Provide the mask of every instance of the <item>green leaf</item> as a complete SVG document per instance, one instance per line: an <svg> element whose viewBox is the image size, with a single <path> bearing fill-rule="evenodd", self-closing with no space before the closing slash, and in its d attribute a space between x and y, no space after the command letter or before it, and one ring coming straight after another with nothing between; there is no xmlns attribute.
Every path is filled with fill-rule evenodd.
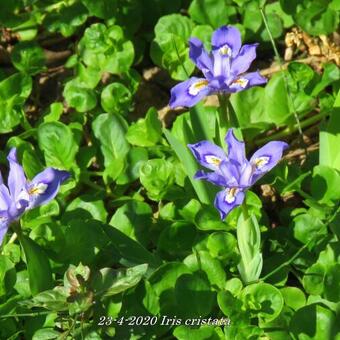
<svg viewBox="0 0 340 340"><path fill-rule="evenodd" d="M123 118L116 115L112 115L103 113L98 116L92 123L92 128L95 136L100 142L100 147L102 152L104 156L104 161L105 167L109 167L117 161L117 159L124 158L127 154L129 150L129 146L125 138L126 126L127 125Z"/></svg>
<svg viewBox="0 0 340 340"><path fill-rule="evenodd" d="M79 112L86 112L91 110L96 107L97 103L97 99L95 91L81 83L76 79L74 79L66 83L63 93L65 99L69 106L75 108Z"/></svg>
<svg viewBox="0 0 340 340"><path fill-rule="evenodd" d="M333 109L330 115L330 118L328 122L325 127L321 129L320 134L320 146L319 159L320 165L324 165L332 167L339 171L340 171L340 157L337 146L340 142L340 91L339 91L336 98Z"/></svg>
<svg viewBox="0 0 340 340"><path fill-rule="evenodd" d="M211 313L214 304L215 296L214 292L211 291L210 285L205 275L203 275L199 272L192 274L185 274L179 277L176 281L174 293L176 303L182 308L177 312L181 315L186 318L204 317Z"/></svg>
<svg viewBox="0 0 340 340"><path fill-rule="evenodd" d="M45 55L43 49L38 45L34 43L30 42L22 42L15 45L12 52L11 57L14 66L21 72L26 73L30 75L34 75L44 70L45 68Z"/></svg>
<svg viewBox="0 0 340 340"><path fill-rule="evenodd" d="M67 206L66 211L68 218L84 218L84 213L88 213L89 217L100 221L105 223L107 218L108 214L105 208L103 201L99 199L95 200L93 196L89 195L83 195L76 198Z"/></svg>
<svg viewBox="0 0 340 340"><path fill-rule="evenodd" d="M58 338L58 336L61 334L52 328L42 328L38 330L33 334L32 340L52 340Z"/></svg>
<svg viewBox="0 0 340 340"><path fill-rule="evenodd" d="M149 229L152 222L152 210L150 206L146 203L135 200L130 200L125 204L117 209L111 219L109 224L119 230L132 239L138 241L143 245L147 246L149 239Z"/></svg>
<svg viewBox="0 0 340 340"><path fill-rule="evenodd" d="M151 107L146 114L145 118L140 119L129 127L126 136L127 139L130 144L145 147L152 146L156 144L160 141L162 132L162 126L160 121L158 118L158 113L155 108Z"/></svg>
<svg viewBox="0 0 340 340"><path fill-rule="evenodd" d="M75 141L72 131L68 126L60 122L50 122L41 124L38 129L38 140L40 149L43 151L45 157L46 165L68 170L74 167L75 160L75 156L78 150L78 146Z"/></svg>
<svg viewBox="0 0 340 340"><path fill-rule="evenodd" d="M195 224L199 230L224 230L228 229L228 225L223 221L222 221L218 212L216 208L210 205L204 205L198 212L195 217Z"/></svg>
<svg viewBox="0 0 340 340"><path fill-rule="evenodd" d="M323 222L318 218L314 216L307 214L300 214L294 218L294 237L301 242L305 244L309 242L314 239L314 242L310 245L313 246L316 241L323 235L327 234L327 229ZM317 233L318 237L315 237Z"/></svg>
<svg viewBox="0 0 340 340"><path fill-rule="evenodd" d="M16 73L5 79L0 82L0 133L5 133L9 132L20 123L21 118L23 114L22 108L26 100L31 93L32 85L32 81L31 77L22 74Z"/></svg>
<svg viewBox="0 0 340 340"><path fill-rule="evenodd" d="M160 18L155 27L155 38L152 43L150 53L152 59L155 64L168 70L172 78L179 80L185 80L193 71L195 66L191 61L188 54L188 40L194 25L190 19L179 14L171 14Z"/></svg>
<svg viewBox="0 0 340 340"><path fill-rule="evenodd" d="M136 286L145 274L147 272L148 266L147 264L143 264L136 266L125 269L120 269L116 270L109 268L105 268L100 270L94 277L91 285L94 289L96 294L99 294L103 296L111 296L122 292L132 287Z"/></svg>
<svg viewBox="0 0 340 340"><path fill-rule="evenodd" d="M118 3L117 5L118 0L98 0L94 2L95 1L89 0L81 0L82 2L87 8L90 14L90 15L98 17L102 19L108 19L114 15L117 9Z"/></svg>
<svg viewBox="0 0 340 340"><path fill-rule="evenodd" d="M298 339L332 339L334 334L334 328L336 325L335 315L328 309L320 305L316 304L311 304L300 309L294 314L291 320L289 328L293 335Z"/></svg>
<svg viewBox="0 0 340 340"><path fill-rule="evenodd" d="M311 184L311 192L313 197L318 200L320 204L325 204L332 205L334 201L338 201L340 198L340 176L338 172L331 167L319 165L313 168L313 176Z"/></svg>
<svg viewBox="0 0 340 340"><path fill-rule="evenodd" d="M47 290L53 287L53 282L51 269L48 258L43 250L39 245L29 238L24 235L20 234L18 236L24 251L26 259L29 278L29 282L32 295L35 295L45 290Z"/></svg>
<svg viewBox="0 0 340 340"><path fill-rule="evenodd" d="M340 264L335 264L329 268L328 269L325 276L324 281L324 292L325 298L333 302L339 302L340 300Z"/></svg>
<svg viewBox="0 0 340 340"><path fill-rule="evenodd" d="M169 161L162 159L153 159L149 160L142 165L140 169L140 180L142 185L146 188L149 198L156 201L162 199L169 191L173 185L175 180L174 173L174 168L173 164Z"/></svg>
<svg viewBox="0 0 340 340"><path fill-rule="evenodd" d="M330 1L322 1L314 0L312 1L306 1L298 7L298 10L294 17L296 22L303 30L312 35L319 35L323 34L328 35L335 31L339 24L339 14L329 6Z"/></svg>
<svg viewBox="0 0 340 340"><path fill-rule="evenodd" d="M235 237L230 233L221 231L222 232L215 232L209 235L207 243L207 247L211 255L215 258L221 259L226 259L230 257L232 255L236 248L237 242Z"/></svg>
<svg viewBox="0 0 340 340"><path fill-rule="evenodd" d="M100 221L89 219L83 216L82 218L66 220L61 227L64 237L64 242L62 250L58 255L67 263L77 264L80 262L87 265L94 263L96 261L99 251L105 247L108 243L108 238L101 228L102 224Z"/></svg>
<svg viewBox="0 0 340 340"><path fill-rule="evenodd" d="M3 256L1 253L0 258L0 297L2 297L11 290L15 283L16 279L16 274L13 262L3 254Z"/></svg>
<svg viewBox="0 0 340 340"><path fill-rule="evenodd" d="M87 66L94 66L101 69L103 73L104 71L116 74L124 73L128 71L133 62L134 56L134 50L132 42L125 39L123 29L116 25L108 27L101 23L95 23L86 29L84 35L79 44L79 49L81 58Z"/></svg>
<svg viewBox="0 0 340 340"><path fill-rule="evenodd" d="M306 299L305 295L302 290L296 287L285 287L280 290L285 302L285 304L295 310L297 310L303 307L306 303Z"/></svg>
<svg viewBox="0 0 340 340"><path fill-rule="evenodd" d="M101 105L105 112L119 114L123 114L128 112L131 105L132 99L132 95L129 89L122 84L117 82L118 83L113 83L106 86L101 93Z"/></svg>
<svg viewBox="0 0 340 340"><path fill-rule="evenodd" d="M237 12L236 7L231 5L228 1L228 6L225 0L207 0L203 1L197 0L193 0L190 5L189 10L190 17L195 21L202 24L206 24L211 26L216 29L222 26L230 23L230 17L233 17Z"/></svg>
<svg viewBox="0 0 340 340"><path fill-rule="evenodd" d="M139 147L135 147L130 149L126 157L127 166L126 167L123 172L116 180L117 184L122 185L132 182L139 178L139 174L140 168L148 159L148 152L145 148Z"/></svg>
<svg viewBox="0 0 340 340"><path fill-rule="evenodd" d="M263 318L267 322L274 320L280 314L284 304L284 301L281 292L275 287L267 283L261 282L246 286L241 293L241 299L249 305L251 302L256 308L256 316Z"/></svg>
<svg viewBox="0 0 340 340"><path fill-rule="evenodd" d="M315 263L307 269L303 278L303 286L307 293L315 295L320 295L323 291L324 287L324 283L325 267L320 263Z"/></svg>
<svg viewBox="0 0 340 340"><path fill-rule="evenodd" d="M224 270L220 261L214 258L206 251L195 251L195 253L190 255L183 260L184 264L193 272L198 272L202 271L206 273L208 279L212 287L216 287L220 289L224 289L226 278L226 274Z"/></svg>
<svg viewBox="0 0 340 340"><path fill-rule="evenodd" d="M159 237L158 242L158 250L164 255L161 257L169 257L174 259L181 258L191 253L192 247L193 246L196 234L196 228L191 224L184 222L175 222L169 226L165 227L162 231Z"/></svg>
<svg viewBox="0 0 340 340"><path fill-rule="evenodd" d="M137 242L133 240L117 229L111 226L107 225L101 224L103 230L109 238L112 245L117 253L120 257L120 261L124 263L128 263L134 265L147 263L149 266L149 268L156 268L160 263L159 259L153 254L146 250L142 245Z"/></svg>
<svg viewBox="0 0 340 340"><path fill-rule="evenodd" d="M63 311L67 310L68 306L67 298L68 296L67 292L64 288L59 286L60 287L57 287L52 290L48 290L41 292L33 297L33 299L28 303L33 307L42 307L47 309L51 311Z"/></svg>
<svg viewBox="0 0 340 340"><path fill-rule="evenodd" d="M176 327L173 333L173 334L176 338L177 339L181 340L194 339L204 339L215 340L219 339L218 335L215 333L215 329L213 327L209 326L202 326L199 328L193 328L188 326L182 325L177 327Z"/></svg>

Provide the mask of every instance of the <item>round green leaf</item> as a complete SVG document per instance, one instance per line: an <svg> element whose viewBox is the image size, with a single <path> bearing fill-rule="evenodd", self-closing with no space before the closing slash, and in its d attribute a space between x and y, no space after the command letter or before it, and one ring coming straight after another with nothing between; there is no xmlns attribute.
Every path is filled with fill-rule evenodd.
<svg viewBox="0 0 340 340"><path fill-rule="evenodd" d="M43 50L40 46L35 43L31 42L22 42L15 45L12 52L11 57L13 63L16 68L21 72L26 73L32 75L36 74L42 71L45 67L45 55Z"/></svg>
<svg viewBox="0 0 340 340"><path fill-rule="evenodd" d="M126 88L123 84L119 83L112 83L104 88L101 94L101 105L105 111L109 113L122 114L128 112L132 99L132 95L128 88Z"/></svg>
<svg viewBox="0 0 340 340"><path fill-rule="evenodd" d="M264 319L267 322L273 320L280 314L283 307L284 301L281 292L275 287L269 284L261 282L262 283L256 283L245 287L241 293L242 300L246 303L251 300L254 305L257 306L255 314L259 317Z"/></svg>

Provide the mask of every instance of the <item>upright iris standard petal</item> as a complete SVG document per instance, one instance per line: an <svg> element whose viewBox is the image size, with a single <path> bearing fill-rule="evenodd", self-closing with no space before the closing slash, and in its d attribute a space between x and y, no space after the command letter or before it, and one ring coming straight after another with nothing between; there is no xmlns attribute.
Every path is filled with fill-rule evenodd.
<svg viewBox="0 0 340 340"><path fill-rule="evenodd" d="M213 74L212 75L213 64L212 66L212 61L208 53L205 49L202 42L197 38L194 37L189 40L189 56L190 58L202 72L207 79L211 78Z"/></svg>
<svg viewBox="0 0 340 340"><path fill-rule="evenodd" d="M245 196L244 192L240 189L235 187L226 187L225 189L217 193L214 204L217 209L219 210L220 214L222 220L224 220L231 210L238 206L242 204Z"/></svg>
<svg viewBox="0 0 340 340"><path fill-rule="evenodd" d="M201 165L209 169L213 170L217 170L221 162L226 159L226 155L223 149L208 141L202 141L195 144L188 144L188 146L192 152L194 156Z"/></svg>
<svg viewBox="0 0 340 340"><path fill-rule="evenodd" d="M218 50L214 50L216 51L212 51L213 65L213 76L214 76L212 80L216 80L216 78L223 78L223 86L225 86L226 80L231 77L230 76L231 64L231 58L226 55L221 54ZM220 90L224 90L221 87Z"/></svg>
<svg viewBox="0 0 340 340"><path fill-rule="evenodd" d="M54 198L57 194L60 186L62 182L69 178L69 173L65 171L58 170L53 168L48 168L43 171L34 177L31 183L30 182L27 189L30 199L29 209L46 203L47 203Z"/></svg>
<svg viewBox="0 0 340 340"><path fill-rule="evenodd" d="M17 158L17 152L16 148L12 148L9 153L7 158L9 162L10 167L8 179L8 185L11 197L16 201L21 191L24 187L26 182L26 177L23 170L22 166L18 163Z"/></svg>
<svg viewBox="0 0 340 340"><path fill-rule="evenodd" d="M203 78L192 77L192 78L180 83L171 89L170 107L173 108L180 106L188 107L192 107L211 92L209 85L208 87L209 81Z"/></svg>
<svg viewBox="0 0 340 340"><path fill-rule="evenodd" d="M262 147L254 153L249 162L253 168L253 173L252 184L262 176L273 168L281 160L283 152L288 146L288 144L284 142L278 141L271 141Z"/></svg>
<svg viewBox="0 0 340 340"><path fill-rule="evenodd" d="M240 49L241 45L241 36L240 32L236 27L228 26L222 26L213 33L212 38L212 50L219 50L221 54L226 55L230 57L235 57L238 53Z"/></svg>
<svg viewBox="0 0 340 340"><path fill-rule="evenodd" d="M231 73L236 76L243 73L247 71L252 63L256 57L256 49L258 45L257 43L253 44L249 44L243 45L238 54L233 60L231 64Z"/></svg>
<svg viewBox="0 0 340 340"><path fill-rule="evenodd" d="M245 160L246 160L245 149L245 144L243 141L239 141L235 136L233 130L234 129L229 129L226 134L225 141L228 147L228 158L232 160L237 162L239 165L244 164Z"/></svg>

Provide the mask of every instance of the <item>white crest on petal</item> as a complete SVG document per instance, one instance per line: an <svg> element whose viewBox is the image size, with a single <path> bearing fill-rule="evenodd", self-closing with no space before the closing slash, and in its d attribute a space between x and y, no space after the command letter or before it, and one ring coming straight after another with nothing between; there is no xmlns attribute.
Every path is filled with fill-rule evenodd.
<svg viewBox="0 0 340 340"><path fill-rule="evenodd" d="M268 156L261 156L263 157L259 157L254 160L254 162L256 169L260 169L259 170L263 168L263 167L269 163L270 159L270 157Z"/></svg>
<svg viewBox="0 0 340 340"><path fill-rule="evenodd" d="M190 85L188 91L191 96L195 96L207 86L209 82L206 80L199 80Z"/></svg>
<svg viewBox="0 0 340 340"><path fill-rule="evenodd" d="M29 195L39 195L45 193L45 192L48 187L48 185L44 183L38 183L31 187L30 187L28 191Z"/></svg>
<svg viewBox="0 0 340 340"><path fill-rule="evenodd" d="M233 83L229 86L232 87L240 86L242 88L244 88L248 85L249 81L248 79L244 78L239 78L232 82Z"/></svg>
<svg viewBox="0 0 340 340"><path fill-rule="evenodd" d="M210 164L215 166L219 166L222 161L221 159L213 155L206 155L205 158L206 162Z"/></svg>
<svg viewBox="0 0 340 340"><path fill-rule="evenodd" d="M241 189L235 188L226 188L226 190L225 201L229 204L231 204L235 202L236 198L236 196L240 190Z"/></svg>
<svg viewBox="0 0 340 340"><path fill-rule="evenodd" d="M219 52L221 55L231 57L232 53L232 51L230 47L226 44L224 45L223 46L219 48Z"/></svg>

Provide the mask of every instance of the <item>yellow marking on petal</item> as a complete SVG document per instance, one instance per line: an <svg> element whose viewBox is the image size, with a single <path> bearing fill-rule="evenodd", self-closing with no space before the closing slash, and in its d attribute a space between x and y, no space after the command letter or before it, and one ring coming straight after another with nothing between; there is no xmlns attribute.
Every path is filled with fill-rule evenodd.
<svg viewBox="0 0 340 340"><path fill-rule="evenodd" d="M195 96L209 84L208 80L200 80L192 84L189 88L189 94L193 96Z"/></svg>
<svg viewBox="0 0 340 340"><path fill-rule="evenodd" d="M249 81L248 79L243 78L239 78L235 80L232 84L233 85L238 85L242 87L243 88L245 88L247 85Z"/></svg>
<svg viewBox="0 0 340 340"><path fill-rule="evenodd" d="M232 52L229 46L227 45L225 45L220 48L219 49L219 53L224 56L227 55L225 56L231 57Z"/></svg>
<svg viewBox="0 0 340 340"><path fill-rule="evenodd" d="M220 158L210 155L206 155L208 156L205 156L205 161L206 159L207 163L214 165L219 166L222 161Z"/></svg>
<svg viewBox="0 0 340 340"><path fill-rule="evenodd" d="M233 203L236 199L236 196L240 190L240 189L234 187L232 188L227 188L226 191L225 201L229 204Z"/></svg>
<svg viewBox="0 0 340 340"><path fill-rule="evenodd" d="M46 190L48 186L48 185L43 183L39 183L29 189L28 191L29 195L38 195L43 194Z"/></svg>
<svg viewBox="0 0 340 340"><path fill-rule="evenodd" d="M270 157L266 156L261 156L263 157L256 158L254 161L254 162L256 169L260 169L264 167L266 165L267 165L270 159Z"/></svg>

